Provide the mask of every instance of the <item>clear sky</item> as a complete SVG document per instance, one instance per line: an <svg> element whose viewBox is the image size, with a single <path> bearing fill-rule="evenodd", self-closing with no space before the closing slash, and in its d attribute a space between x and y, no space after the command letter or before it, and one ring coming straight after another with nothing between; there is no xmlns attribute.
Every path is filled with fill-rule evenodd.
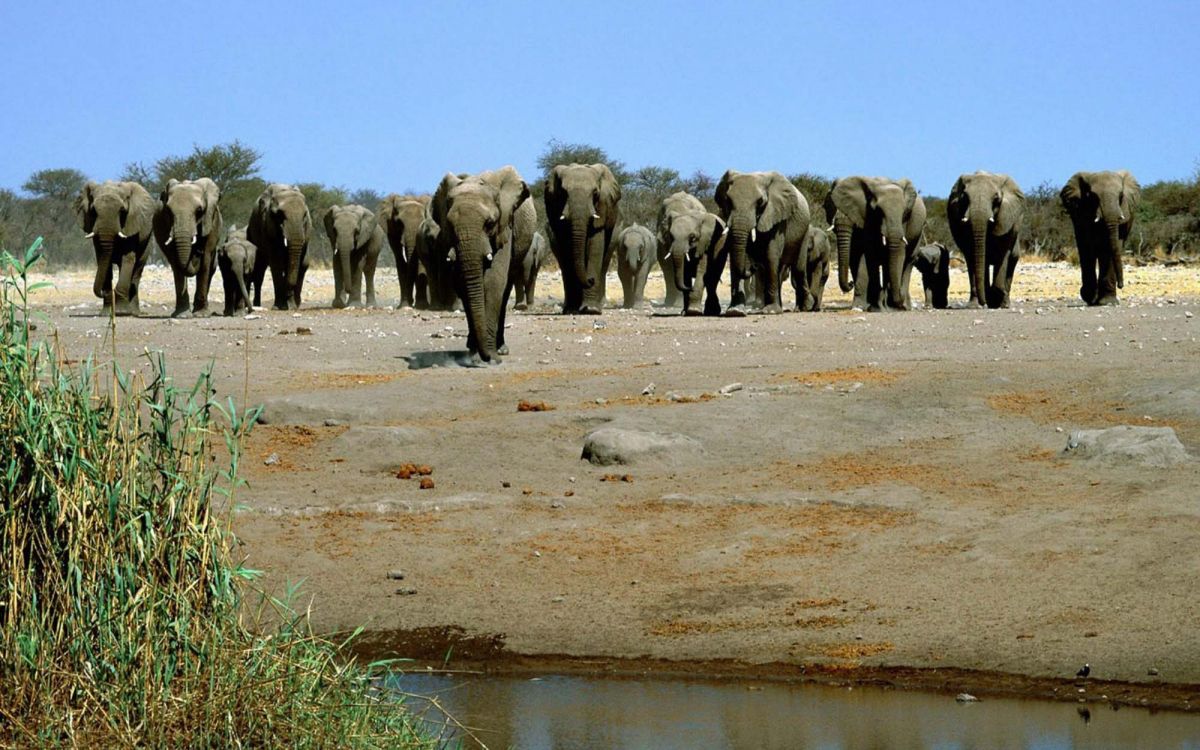
<svg viewBox="0 0 1200 750"><path fill-rule="evenodd" d="M48 167L76 167L96 179L115 177L126 164L238 139L262 152L265 179L380 190L432 189L444 171L475 171L511 163L530 179L548 139L597 144L632 168L651 164L718 175L726 169L909 176L925 194L945 195L959 173L980 168L1011 173L1025 188L1047 180L1060 184L1077 169L1128 168L1144 182L1191 176L1200 156L1200 2L887 2L546 2L167 2L4 2L0 5L5 115L0 121L0 187L17 188L32 171Z"/></svg>

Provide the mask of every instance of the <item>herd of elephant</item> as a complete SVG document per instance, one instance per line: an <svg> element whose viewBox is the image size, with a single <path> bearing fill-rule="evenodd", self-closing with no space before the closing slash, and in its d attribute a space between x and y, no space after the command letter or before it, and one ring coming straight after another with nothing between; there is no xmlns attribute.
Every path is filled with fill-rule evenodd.
<svg viewBox="0 0 1200 750"><path fill-rule="evenodd" d="M468 322L468 345L474 364L495 363L506 353L504 317L514 288L516 310L532 304L538 268L552 251L562 272L564 314L600 314L605 298L605 278L614 253L627 307L641 305L648 273L657 261L666 281L666 305L687 314L741 316L752 307L767 313L781 312L781 286L790 277L798 310L819 311L831 266L830 231L834 236L841 290L854 293L854 308L910 310L909 284L913 267L921 271L927 307L948 307L949 251L941 244L921 245L927 208L910 180L854 176L836 180L823 201L826 229L814 222L808 199L781 173L726 171L715 190L716 213L683 191L663 199L654 231L637 224L617 230L621 188L610 169L602 164L554 166L543 184L548 240L536 231L538 216L528 185L512 166L475 175L446 173L433 195L389 195L375 213L362 206L334 206L325 213L324 226L333 248L334 308L362 304L375 305L374 272L386 238L395 256L403 306L448 310L461 303ZM299 308L313 223L303 193L292 185L270 184L260 195L244 229L223 229L217 184L204 177L194 181L171 180L156 201L139 183L127 182L87 183L75 202L84 232L93 240L97 261L94 292L114 314L138 314L138 285L152 234L173 270L176 294L175 317L206 313L209 284L218 267L222 273L226 316L260 305L265 270L270 269L277 310ZM1026 198L1010 176L979 171L959 177L948 196L947 215L952 236L965 257L970 286L969 307L1008 307ZM1061 190L1060 198L1073 223L1082 277L1080 296L1090 305L1115 304L1123 281L1122 250L1133 223L1140 188L1127 171L1076 172ZM730 300L723 312L716 292L728 261ZM189 305L188 277L196 277L194 296Z"/></svg>

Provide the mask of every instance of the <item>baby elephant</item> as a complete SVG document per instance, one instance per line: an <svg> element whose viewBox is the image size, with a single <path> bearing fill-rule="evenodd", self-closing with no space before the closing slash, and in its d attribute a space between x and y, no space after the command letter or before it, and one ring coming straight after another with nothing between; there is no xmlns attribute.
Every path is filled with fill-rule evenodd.
<svg viewBox="0 0 1200 750"><path fill-rule="evenodd" d="M810 225L791 272L791 281L796 297L796 310L801 311L821 311L824 288L830 274L830 243L826 231Z"/></svg>
<svg viewBox="0 0 1200 750"><path fill-rule="evenodd" d="M639 307L643 303L645 287L650 269L656 259L657 242L652 232L639 224L633 224L620 232L615 241L615 250L618 257L618 275L623 287L625 309Z"/></svg>
<svg viewBox="0 0 1200 750"><path fill-rule="evenodd" d="M914 259L914 267L920 271L925 294L925 308L947 309L948 299L950 255L948 248L939 242L918 247Z"/></svg>
<svg viewBox="0 0 1200 750"><path fill-rule="evenodd" d="M230 316L251 310L249 289L253 282L253 270L256 258L256 248L246 237L246 230L231 226L224 242L217 250L217 263L223 279L224 295L224 316Z"/></svg>
<svg viewBox="0 0 1200 750"><path fill-rule="evenodd" d="M535 232L529 249L522 261L520 272L520 280L514 284L515 300L514 310L523 310L533 306L536 281L541 265L548 258L550 251L549 244L541 232Z"/></svg>
<svg viewBox="0 0 1200 750"><path fill-rule="evenodd" d="M366 305L372 308L376 305L374 283L374 278L378 257L385 243L385 235L377 220L375 213L362 206L356 205L339 206L333 205L326 213L324 223L333 251L333 264L335 287L334 308L344 308L348 306L362 304L362 287L364 276L366 281Z"/></svg>

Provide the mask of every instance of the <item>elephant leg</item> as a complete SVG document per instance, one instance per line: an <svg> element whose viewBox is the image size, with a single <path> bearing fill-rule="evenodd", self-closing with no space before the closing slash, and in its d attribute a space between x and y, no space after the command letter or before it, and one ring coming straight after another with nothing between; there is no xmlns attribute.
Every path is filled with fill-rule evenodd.
<svg viewBox="0 0 1200 750"><path fill-rule="evenodd" d="M884 267L882 259L878 254L864 253L867 280L866 289L866 309L872 312L877 312L883 310L883 285L880 277ZM856 280L856 294L857 292L857 282Z"/></svg>
<svg viewBox="0 0 1200 750"><path fill-rule="evenodd" d="M1097 289L1096 266L1096 255L1090 246L1090 242L1077 242L1081 275L1081 282L1080 295L1083 301L1090 305L1095 302Z"/></svg>
<svg viewBox="0 0 1200 750"><path fill-rule="evenodd" d="M270 271L272 278L275 301L274 308L280 310L284 310L288 309L288 302L291 292L288 288L285 271L278 262L271 262Z"/></svg>
<svg viewBox="0 0 1200 750"><path fill-rule="evenodd" d="M869 278L867 254L860 249L856 253L852 248L851 257L851 265L854 289L852 307L864 311L868 305Z"/></svg>
<svg viewBox="0 0 1200 750"><path fill-rule="evenodd" d="M297 276L297 282L295 287L292 291L292 301L293 305L292 309L299 309L301 305L301 301L303 284L308 268L308 263L306 259L301 261L301 263Z"/></svg>
<svg viewBox="0 0 1200 750"><path fill-rule="evenodd" d="M905 264L902 276L902 298L904 305L903 309L908 310L912 310L911 293L911 277L913 266L911 262Z"/></svg>
<svg viewBox="0 0 1200 750"><path fill-rule="evenodd" d="M924 273L922 280L924 292L924 305L926 309L931 309L935 307L934 298L934 290L930 279L926 278Z"/></svg>
<svg viewBox="0 0 1200 750"><path fill-rule="evenodd" d="M728 254L727 252L720 252L710 257L702 279L705 290L704 309L704 316L719 316L722 312L717 293L717 289L724 271Z"/></svg>
<svg viewBox="0 0 1200 750"><path fill-rule="evenodd" d="M628 269L622 267L618 273L619 280L622 285L623 297L623 307L627 309L632 307L634 303L634 278Z"/></svg>
<svg viewBox="0 0 1200 750"><path fill-rule="evenodd" d="M658 262L663 278L665 291L663 307L672 308L680 304L679 298L681 293L675 286L671 280L674 278L674 272L672 256L668 254L667 256L658 258Z"/></svg>
<svg viewBox="0 0 1200 750"><path fill-rule="evenodd" d="M140 315L140 280L146 263L149 257L149 253L145 247L141 252L135 256L129 282L128 307L128 314L135 316Z"/></svg>
<svg viewBox="0 0 1200 750"><path fill-rule="evenodd" d="M1099 263L1096 294L1094 305L1114 305L1118 303L1117 290L1117 280L1118 276L1116 265L1118 259L1113 257L1105 245L1095 254Z"/></svg>
<svg viewBox="0 0 1200 750"><path fill-rule="evenodd" d="M506 355L510 353L506 343L504 334L506 322L506 313L511 294L515 285L510 278L505 284L497 312L498 320L496 331L496 350L498 355Z"/></svg>
<svg viewBox="0 0 1200 750"><path fill-rule="evenodd" d="M357 248L351 252L351 277L348 281L349 305L361 307L363 303L362 293L364 268L364 252Z"/></svg>
<svg viewBox="0 0 1200 750"><path fill-rule="evenodd" d="M578 311L583 314L600 315L606 302L606 278L610 255L606 243L607 231L601 230L590 236L586 241L589 276L595 277L595 282L592 287L582 291L582 303Z"/></svg>
<svg viewBox="0 0 1200 750"><path fill-rule="evenodd" d="M428 276L423 267L418 263L414 262L415 272L413 300L414 307L419 310L428 309L429 305L428 292Z"/></svg>
<svg viewBox="0 0 1200 750"><path fill-rule="evenodd" d="M175 306L171 317L190 317L188 293L186 277L182 269L178 268L172 263L172 269L175 291Z"/></svg>
<svg viewBox="0 0 1200 750"><path fill-rule="evenodd" d="M212 277L215 270L212 253L205 252L202 257L200 266L196 278L196 285L193 300L192 310L195 315L207 315L209 289Z"/></svg>
<svg viewBox="0 0 1200 750"><path fill-rule="evenodd" d="M342 269L342 264L339 257L335 255L332 260L335 289L335 295L331 307L338 309L344 308L346 304L343 300L347 281L344 277L344 273Z"/></svg>
<svg viewBox="0 0 1200 750"><path fill-rule="evenodd" d="M827 284L830 273L829 263L826 261L821 261L820 268L815 278L818 283L814 285L810 278L810 295L813 299L812 311L817 312L821 310L823 305L823 296L825 285Z"/></svg>
<svg viewBox="0 0 1200 750"><path fill-rule="evenodd" d="M987 300L989 308L1009 308L1008 288L1011 278L1010 265L1013 261L1011 253L1005 252L998 260L994 268L990 286L987 291Z"/></svg>
<svg viewBox="0 0 1200 750"><path fill-rule="evenodd" d="M376 301L374 281L377 264L377 256L368 255L364 260L364 276L366 300L367 306L372 308L376 306Z"/></svg>

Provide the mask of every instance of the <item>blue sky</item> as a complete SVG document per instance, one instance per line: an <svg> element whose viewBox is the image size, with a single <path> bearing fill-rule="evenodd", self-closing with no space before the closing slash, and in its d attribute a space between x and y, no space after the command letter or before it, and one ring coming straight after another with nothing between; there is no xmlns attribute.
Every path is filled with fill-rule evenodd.
<svg viewBox="0 0 1200 750"><path fill-rule="evenodd" d="M631 167L653 164L718 175L727 168L909 176L926 194L945 195L959 173L980 168L1008 172L1027 188L1046 180L1060 183L1078 169L1128 168L1144 182L1191 176L1200 158L1200 4L1189 2L988 3L846 2L579 2L279 3L120 3L73 2L45 3L4 2L0 9L5 99L12 109L0 121L0 187L16 188L37 168L70 166L99 179L116 176L125 164L237 139L263 152L264 178L390 190L432 189L445 170L474 171L510 163L532 179L537 156L550 138L600 145Z"/></svg>

